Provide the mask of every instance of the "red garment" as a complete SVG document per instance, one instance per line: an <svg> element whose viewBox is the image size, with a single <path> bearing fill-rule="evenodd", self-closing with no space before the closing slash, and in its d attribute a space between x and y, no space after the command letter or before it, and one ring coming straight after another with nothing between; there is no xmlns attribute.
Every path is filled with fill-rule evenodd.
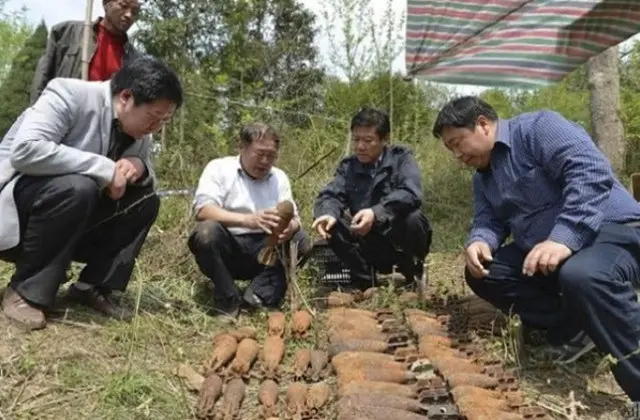
<svg viewBox="0 0 640 420"><path fill-rule="evenodd" d="M89 64L89 80L96 81L102 81L109 80L113 74L121 68L123 59L124 49L124 45L126 41L125 37L113 34L106 29L103 25L99 24L95 52Z"/></svg>

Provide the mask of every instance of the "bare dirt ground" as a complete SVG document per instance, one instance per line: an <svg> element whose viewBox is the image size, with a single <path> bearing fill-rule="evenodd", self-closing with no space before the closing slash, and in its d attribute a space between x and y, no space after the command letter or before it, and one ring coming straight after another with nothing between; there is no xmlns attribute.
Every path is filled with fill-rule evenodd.
<svg viewBox="0 0 640 420"><path fill-rule="evenodd" d="M68 308L64 314L50 321L46 329L31 333L21 331L0 317L0 419L194 419L197 394L188 390L185 383L173 374L180 362L198 368L211 352L213 336L228 327L210 315L211 288L197 271L185 247L184 226L167 227L160 222L149 239L135 271L135 277L123 298L138 313L132 323L110 321L94 313L75 307ZM603 374L598 368L603 356L594 355L568 369L561 369L539 359L538 348L528 347L518 362L513 353L508 333L488 343L488 350L497 354L508 364L516 367L521 384L532 404L544 407L552 418L570 418L566 411L571 395L586 407L575 419L622 419L626 401L606 370ZM436 254L428 257L430 290L440 293L465 293L462 280L462 260L458 254ZM299 340L287 339L284 366L289 367L295 350L300 347L319 347L323 345L322 322L317 320L309 337ZM241 410L241 418L258 419L258 381L250 381ZM241 316L238 326L252 326L258 330L259 342L264 341L267 314ZM400 308L395 290L383 289L375 305ZM311 291L313 282L301 272L300 284L309 303L315 305ZM0 264L0 280L9 281L12 267ZM285 374L281 387L286 389L288 379ZM335 418L330 409L324 418Z"/></svg>

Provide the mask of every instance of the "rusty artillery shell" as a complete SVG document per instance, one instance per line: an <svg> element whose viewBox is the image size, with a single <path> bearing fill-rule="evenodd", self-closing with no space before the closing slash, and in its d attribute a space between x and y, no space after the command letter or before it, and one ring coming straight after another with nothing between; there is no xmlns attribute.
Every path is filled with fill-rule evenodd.
<svg viewBox="0 0 640 420"><path fill-rule="evenodd" d="M275 335L281 337L284 335L285 323L285 316L283 312L278 311L276 312L271 312L268 317L267 324L268 324L267 329L267 335Z"/></svg>
<svg viewBox="0 0 640 420"><path fill-rule="evenodd" d="M197 419L213 419L216 414L215 405L222 392L223 382L219 376L215 374L210 374L204 381L200 389L197 401L196 412Z"/></svg>

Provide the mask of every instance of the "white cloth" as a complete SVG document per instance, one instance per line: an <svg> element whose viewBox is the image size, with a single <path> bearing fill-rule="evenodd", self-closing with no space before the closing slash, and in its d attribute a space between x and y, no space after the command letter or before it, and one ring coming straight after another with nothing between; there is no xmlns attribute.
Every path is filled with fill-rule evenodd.
<svg viewBox="0 0 640 420"><path fill-rule="evenodd" d="M264 179L258 180L252 178L245 173L240 164L240 157L236 155L213 159L205 167L200 177L193 203L193 210L196 214L204 205L211 204L231 212L248 214L274 207L281 201L288 200L294 203L295 215L298 216L298 210L293 198L289 178L281 169L273 167L270 172ZM259 230L252 230L240 227L230 227L229 230L234 234L240 234L256 232L263 232Z"/></svg>

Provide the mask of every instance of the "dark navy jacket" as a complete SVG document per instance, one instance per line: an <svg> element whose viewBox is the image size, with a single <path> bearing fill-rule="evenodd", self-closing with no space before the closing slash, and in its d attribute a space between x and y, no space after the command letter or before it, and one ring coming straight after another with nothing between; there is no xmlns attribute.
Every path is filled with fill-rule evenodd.
<svg viewBox="0 0 640 420"><path fill-rule="evenodd" d="M372 208L376 216L376 228L383 230L392 226L395 220L403 218L416 210L420 209L423 197L420 169L410 149L404 146L396 145L387 145L381 159L376 165L365 165L359 162L356 155L348 156L341 161L334 178L319 193L314 204L314 219L323 215L330 215L338 219L348 211L352 216L361 209Z"/></svg>

